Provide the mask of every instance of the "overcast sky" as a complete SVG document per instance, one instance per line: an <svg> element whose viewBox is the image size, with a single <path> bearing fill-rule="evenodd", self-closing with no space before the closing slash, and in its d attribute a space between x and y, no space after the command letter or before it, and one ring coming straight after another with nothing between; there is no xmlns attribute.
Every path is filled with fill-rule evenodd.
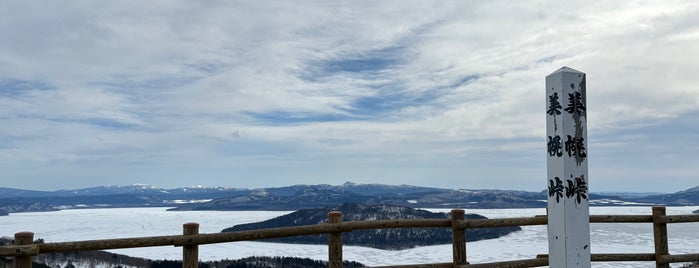
<svg viewBox="0 0 699 268"><path fill-rule="evenodd" d="M694 1L537 1L400 1L1 1L0 12L0 187L49 190L142 183L168 188L195 185L255 188L304 184L381 183L476 189L490 188L539 191L546 188L545 76L565 65L587 73L589 184L591 191L679 191L699 185L699 5Z"/></svg>

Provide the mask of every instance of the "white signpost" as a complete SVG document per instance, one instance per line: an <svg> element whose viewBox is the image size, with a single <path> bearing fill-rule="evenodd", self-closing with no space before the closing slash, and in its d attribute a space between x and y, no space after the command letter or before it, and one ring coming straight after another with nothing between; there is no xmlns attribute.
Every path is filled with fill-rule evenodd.
<svg viewBox="0 0 699 268"><path fill-rule="evenodd" d="M563 67L546 77L547 157L548 226L549 266L554 268L591 267L590 253L589 204L587 152L586 81L584 73L567 67Z"/></svg>

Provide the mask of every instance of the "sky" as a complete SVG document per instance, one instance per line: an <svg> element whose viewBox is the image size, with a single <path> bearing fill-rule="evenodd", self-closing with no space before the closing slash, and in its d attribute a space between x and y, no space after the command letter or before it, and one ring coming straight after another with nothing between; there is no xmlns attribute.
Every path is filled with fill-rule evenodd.
<svg viewBox="0 0 699 268"><path fill-rule="evenodd" d="M565 65L586 73L589 191L675 192L699 186L699 4L693 1L272 1L1 1L0 7L0 187L51 190L141 183L167 188L196 185L253 188L301 184L384 183L468 189L499 189L540 191L546 188L546 106L545 77Z"/></svg>

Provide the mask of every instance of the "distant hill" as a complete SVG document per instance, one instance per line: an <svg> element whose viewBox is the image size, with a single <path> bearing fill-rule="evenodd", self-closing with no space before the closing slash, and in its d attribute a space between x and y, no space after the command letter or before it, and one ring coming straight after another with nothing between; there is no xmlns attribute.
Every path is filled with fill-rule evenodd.
<svg viewBox="0 0 699 268"><path fill-rule="evenodd" d="M45 191L40 191L28 190L9 188L4 187L0 187L0 197L6 198L23 197L37 197L46 196L51 194L51 192Z"/></svg>
<svg viewBox="0 0 699 268"><path fill-rule="evenodd" d="M284 196L289 196L296 195L299 191L303 191L308 189L327 190L341 192L349 192L360 193L364 195L374 195L395 194L402 195L406 194L419 193L442 192L446 190L441 188L415 186L407 185L366 184L361 184L349 182L346 182L341 185L330 185L326 184L310 185L297 185L275 188L267 188L255 189L259 191L263 190L273 194Z"/></svg>
<svg viewBox="0 0 699 268"><path fill-rule="evenodd" d="M340 186L322 185L298 185L280 188L266 188L256 189L244 194L215 199L208 202L187 204L183 204L171 210L293 210L337 205L347 202L358 202L370 204L391 204L412 207L451 208L521 208L546 207L546 195L542 192L511 191L505 190L458 190L400 185L362 184L346 183Z"/></svg>
<svg viewBox="0 0 699 268"><path fill-rule="evenodd" d="M139 195L158 196L172 198L188 198L203 197L210 198L217 195L217 197L248 192L251 191L249 189L237 188L213 187L204 187L200 186L184 187L172 189L164 189L149 185L139 184L122 186L112 185L70 190L44 191L37 191L18 189L0 187L0 196L4 198L35 198L58 197L94 196L117 195Z"/></svg>
<svg viewBox="0 0 699 268"><path fill-rule="evenodd" d="M406 206L416 208L534 208L547 207L547 197L545 192L535 192L504 190L459 190L423 187L409 186L397 186L374 184L366 185L346 183L340 186L320 185L300 185L285 187L282 191L278 188L266 188L256 189L244 194L215 199L208 202L185 204L180 205L172 210L294 210L324 206L334 206L347 202L359 202L369 204L389 204ZM617 197L592 194L591 198L598 200L593 205L618 205L630 203L624 199Z"/></svg>
<svg viewBox="0 0 699 268"><path fill-rule="evenodd" d="M670 194L652 195L636 199L641 202L650 203L658 205L677 206L682 206L699 205L699 186L696 187Z"/></svg>
<svg viewBox="0 0 699 268"><path fill-rule="evenodd" d="M22 212L37 211L54 211L58 210L51 205L34 200L30 199L14 198L9 199L0 199L0 216L2 216L4 211L5 215L7 215L10 213Z"/></svg>
<svg viewBox="0 0 699 268"><path fill-rule="evenodd" d="M7 188L0 188L0 209L9 213L77 208L150 207L173 207L173 210L294 210L327 206L335 206L348 202L358 202L370 204L390 204L418 208L536 208L547 206L547 195L545 191L533 192L510 190L494 190L448 189L405 185L361 184L348 182L341 185L295 185L283 187L253 189L197 186L172 189L165 189L147 185L104 186L73 190L45 191L36 191ZM623 193L616 196L610 195L590 194L590 206L647 205L663 205L674 206L699 205L699 187L686 190L671 194L660 194L645 196Z"/></svg>
<svg viewBox="0 0 699 268"><path fill-rule="evenodd" d="M130 185L126 186L104 186L73 190L43 191L35 191L7 188L0 188L0 210L4 210L10 213L37 211L49 211L61 209L77 208L135 207L174 206L179 204L191 202L202 202L225 196L238 195L252 191L248 189L214 187L187 187L172 189L164 189L146 185Z"/></svg>
<svg viewBox="0 0 699 268"><path fill-rule="evenodd" d="M342 211L344 221L380 220L401 219L446 219L450 217L447 213L435 213L424 210L394 205L370 205L359 203L346 203L338 206L310 209L305 209L292 213L261 222L237 225L223 230L222 232L226 232L305 225L311 225L326 222L328 211ZM452 239L451 229L445 228L396 228L394 229L366 230L353 231L343 234L343 244L372 247L382 249L397 250L416 247L451 243ZM468 229L466 237L468 241L472 241L495 238L520 230L519 226L496 228ZM319 244L327 244L327 235L308 236L268 239L263 241L290 243ZM467 214L467 219L484 219L485 217L475 214Z"/></svg>

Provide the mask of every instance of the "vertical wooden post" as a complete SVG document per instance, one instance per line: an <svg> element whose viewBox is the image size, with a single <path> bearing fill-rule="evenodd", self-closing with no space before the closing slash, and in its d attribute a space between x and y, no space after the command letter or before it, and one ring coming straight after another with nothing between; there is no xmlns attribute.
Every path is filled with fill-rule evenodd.
<svg viewBox="0 0 699 268"><path fill-rule="evenodd" d="M183 247L183 268L198 268L198 245L187 245ZM190 222L183 224L183 235L195 235L199 234L199 223Z"/></svg>
<svg viewBox="0 0 699 268"><path fill-rule="evenodd" d="M328 268L342 268L343 266L342 232L340 230L339 232L328 233L329 242L328 245ZM342 223L342 213L338 211L332 211L328 213L328 223Z"/></svg>
<svg viewBox="0 0 699 268"><path fill-rule="evenodd" d="M667 224L661 218L666 215L666 208L661 206L656 206L652 208L653 221L654 243L655 250L656 268L668 268L670 267L668 263L660 263L659 260L660 256L665 255L669 255L668 243L667 230Z"/></svg>
<svg viewBox="0 0 699 268"><path fill-rule="evenodd" d="M549 263L550 267L563 268L580 267L591 267L589 223L588 176L587 154L586 79L585 73L567 67L563 67L546 77L547 156L548 218Z"/></svg>
<svg viewBox="0 0 699 268"><path fill-rule="evenodd" d="M29 245L33 244L34 233L30 232L19 232L14 234L15 245ZM17 256L13 258L13 263L12 268L32 268L32 256Z"/></svg>
<svg viewBox="0 0 699 268"><path fill-rule="evenodd" d="M466 233L465 229L459 228L458 221L461 221L465 219L465 210L455 209L451 210L452 230L453 252L453 264L455 268L459 265L463 265L468 264L467 260L466 243Z"/></svg>

